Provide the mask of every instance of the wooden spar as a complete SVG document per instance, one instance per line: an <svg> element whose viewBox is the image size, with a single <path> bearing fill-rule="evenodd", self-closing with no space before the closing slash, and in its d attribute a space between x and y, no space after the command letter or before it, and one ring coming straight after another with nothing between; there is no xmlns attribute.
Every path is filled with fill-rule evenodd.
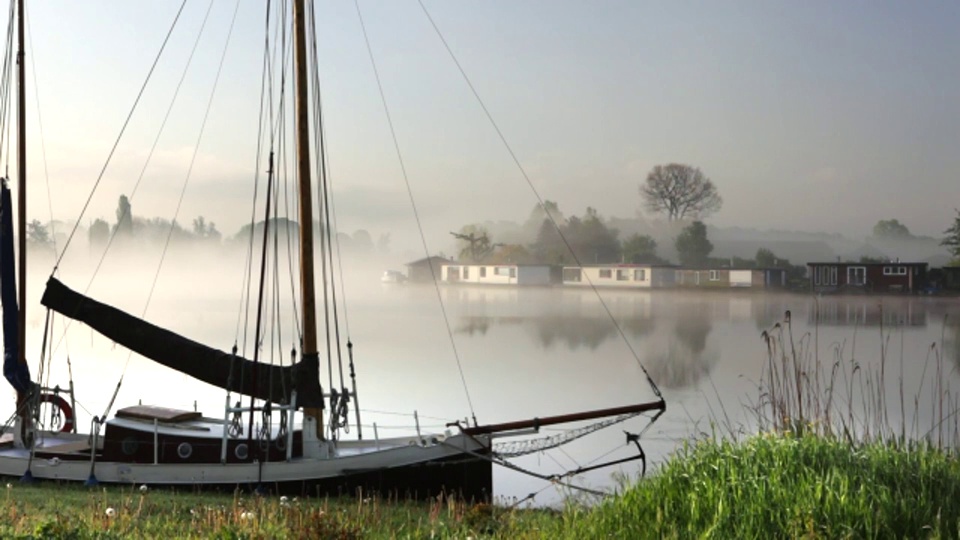
<svg viewBox="0 0 960 540"><path fill-rule="evenodd" d="M561 424L627 414L638 413L656 410L662 411L666 410L666 402L661 399L660 401L603 409L525 420L462 428L463 433L474 436L486 434L499 433L532 428L538 428L543 426Z"/></svg>
<svg viewBox="0 0 960 540"><path fill-rule="evenodd" d="M297 174L299 190L299 211L300 239L299 248L301 283L301 297L303 328L301 351L302 356L318 355L316 311L313 257L313 224L309 130L307 79L307 64L305 28L306 11L303 0L294 0L293 5L295 88L295 118L297 161ZM317 437L323 437L322 414L321 409L305 408L304 413L316 419Z"/></svg>
<svg viewBox="0 0 960 540"><path fill-rule="evenodd" d="M19 350L18 361L21 365L26 363L26 341L25 337L26 319L26 292L27 286L26 263L26 157L25 78L25 50L24 0L19 0L18 5L18 146L17 152L18 170L18 248L19 252L18 265L19 280L18 311L19 315L18 328L18 338Z"/></svg>

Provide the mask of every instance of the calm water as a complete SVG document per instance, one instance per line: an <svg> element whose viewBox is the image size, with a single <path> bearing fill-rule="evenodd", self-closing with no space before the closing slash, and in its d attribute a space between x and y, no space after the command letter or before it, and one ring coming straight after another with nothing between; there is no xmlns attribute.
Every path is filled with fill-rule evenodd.
<svg viewBox="0 0 960 540"><path fill-rule="evenodd" d="M758 401L758 387L768 356L761 334L791 311L793 336L802 350L827 362L856 360L865 374L880 369L881 345L885 348L888 394L899 416L900 368L907 396L921 395L918 412L904 411L910 422L928 422L932 413L927 403L937 355L942 355L942 384L959 383L955 372L960 360L960 299L851 297L818 299L801 295L617 291L603 291L600 298L590 290L531 289L381 285L371 278L348 297L348 316L339 330L353 339L365 437L373 437L373 422L382 437L414 430L413 412L417 411L423 429L442 429L446 421L474 416L484 424L631 404L655 399L639 366L645 366L668 402L668 413L644 432L643 445L653 464L671 452L682 441L719 425L724 429L753 430L749 405ZM207 415L220 416L224 397L220 391L136 357L78 324L55 330L52 384L67 385L66 359L69 355L79 401L81 426L86 426L92 414L101 415L122 375L117 407L139 402L202 410ZM146 316L152 321L224 350L244 338L237 330L237 290L225 287L181 287L196 277L185 274L159 284ZM633 455L622 431L640 432L648 425L646 418L637 418L550 452L521 458L517 463L546 474ZM541 480L498 468L494 479L497 494L510 499L537 492L536 503L549 504L565 493ZM115 279L92 294L139 314L145 293L133 295ZM573 479L577 484L598 488L614 487L613 473L638 474L639 461L591 473ZM263 355L287 362L292 338L290 328L274 328L264 340ZM43 314L33 310L29 332L39 342ZM442 297L450 332L437 301ZM3 413L12 412L12 398Z"/></svg>

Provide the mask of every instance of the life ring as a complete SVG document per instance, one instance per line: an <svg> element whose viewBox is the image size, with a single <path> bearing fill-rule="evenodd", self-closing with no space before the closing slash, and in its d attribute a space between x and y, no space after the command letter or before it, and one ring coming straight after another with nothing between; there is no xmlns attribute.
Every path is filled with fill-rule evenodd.
<svg viewBox="0 0 960 540"><path fill-rule="evenodd" d="M48 403L57 408L64 418L64 422L59 431L65 433L74 431L75 417L73 409L67 401L58 394L45 393L40 396L40 403Z"/></svg>

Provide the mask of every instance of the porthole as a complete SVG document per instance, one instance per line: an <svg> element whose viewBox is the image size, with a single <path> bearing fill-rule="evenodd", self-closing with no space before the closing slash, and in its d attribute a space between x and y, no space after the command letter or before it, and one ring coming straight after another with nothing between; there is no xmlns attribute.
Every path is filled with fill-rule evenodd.
<svg viewBox="0 0 960 540"><path fill-rule="evenodd" d="M237 459L244 461L248 459L249 453L248 445L245 443L239 443L235 448L234 453Z"/></svg>
<svg viewBox="0 0 960 540"><path fill-rule="evenodd" d="M139 445L139 441L133 436L124 438L121 444L121 450L124 455L129 456L133 455L137 452Z"/></svg>
<svg viewBox="0 0 960 540"><path fill-rule="evenodd" d="M177 448L177 452L178 456L182 459L188 459L192 454L192 447L188 442L184 442L179 444Z"/></svg>

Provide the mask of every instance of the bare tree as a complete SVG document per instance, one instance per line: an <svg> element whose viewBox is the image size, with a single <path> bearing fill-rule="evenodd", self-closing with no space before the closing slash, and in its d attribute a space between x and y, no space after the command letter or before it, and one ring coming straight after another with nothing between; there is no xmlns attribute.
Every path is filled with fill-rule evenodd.
<svg viewBox="0 0 960 540"><path fill-rule="evenodd" d="M678 220L688 216L697 218L701 218L720 209L722 201L714 184L699 169L688 165L672 163L667 165L658 165L653 168L640 188L640 193L646 209L656 213L665 212L669 220Z"/></svg>

